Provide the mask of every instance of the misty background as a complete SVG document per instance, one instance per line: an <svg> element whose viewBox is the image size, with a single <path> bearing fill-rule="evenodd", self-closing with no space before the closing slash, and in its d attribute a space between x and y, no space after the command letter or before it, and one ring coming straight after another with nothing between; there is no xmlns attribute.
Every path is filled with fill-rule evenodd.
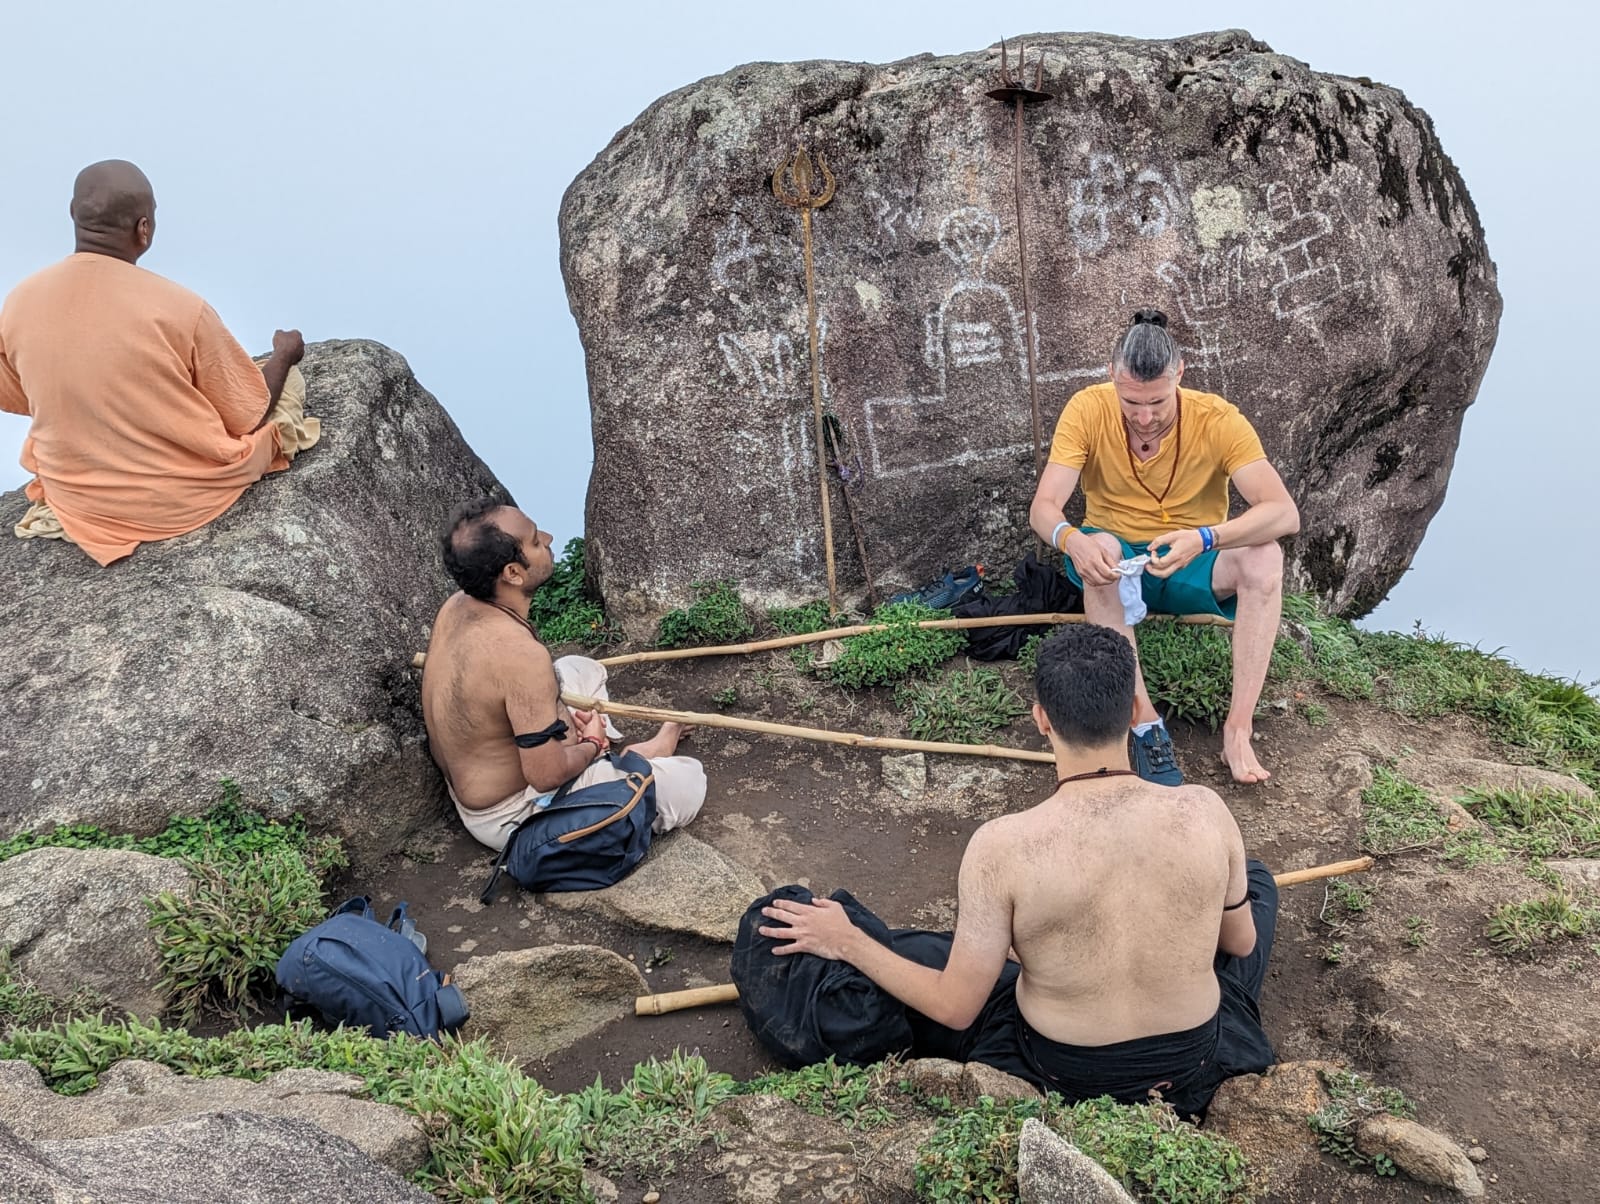
<svg viewBox="0 0 1600 1204"><path fill-rule="evenodd" d="M1398 88L1428 113L1478 207L1506 303L1497 350L1465 424L1447 498L1407 575L1366 626L1427 630L1508 654L1526 668L1589 681L1600 676L1600 640L1586 604L1600 578L1586 545L1600 430L1593 390L1590 290L1600 267L1595 235L1596 138L1588 118L1587 52L1600 28L1594 9L1543 2L1504 6L1350 2L1331 7L1252 3L897 3L625 3L552 9L512 3L300 3L242 6L159 1L139 9L90 0L70 6L12 6L5 17L0 98L11 121L0 165L0 292L73 249L67 205L75 172L98 158L131 158L151 176L159 203L157 241L141 264L206 296L247 348L264 352L274 327L300 327L308 340L371 337L399 350L526 511L561 542L580 533L591 446L582 350L559 277L556 214L563 190L610 138L661 94L748 61L826 58L876 62L973 50L1032 31L1092 30L1155 39L1236 26L1320 71L1367 77ZM27 420L0 414L0 490L25 482L17 459Z"/></svg>

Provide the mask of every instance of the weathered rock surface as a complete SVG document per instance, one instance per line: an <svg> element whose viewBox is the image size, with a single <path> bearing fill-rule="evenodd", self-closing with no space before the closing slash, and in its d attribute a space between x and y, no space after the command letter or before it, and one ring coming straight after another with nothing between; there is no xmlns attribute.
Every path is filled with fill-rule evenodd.
<svg viewBox="0 0 1600 1204"><path fill-rule="evenodd" d="M1541 768L1466 757L1413 753L1400 760L1397 768L1402 775L1444 797L1448 797L1474 789L1495 789L1560 792L1586 799L1594 797L1593 789L1574 777Z"/></svg>
<svg viewBox="0 0 1600 1204"><path fill-rule="evenodd" d="M358 1147L372 1159L400 1175L409 1175L424 1165L429 1147L421 1123L396 1107L358 1098L364 1087L359 1077L309 1069L282 1070L259 1082L233 1078L200 1078L179 1074L153 1062L130 1060L119 1062L100 1076L98 1086L81 1096L60 1096L48 1088L34 1067L22 1061L0 1061L0 1120L26 1141L63 1140L105 1136L168 1121L220 1112L247 1112L255 1115L304 1119Z"/></svg>
<svg viewBox="0 0 1600 1204"><path fill-rule="evenodd" d="M881 759L881 769L883 784L902 798L911 801L920 797L927 788L927 768L925 754L918 752L884 755Z"/></svg>
<svg viewBox="0 0 1600 1204"><path fill-rule="evenodd" d="M690 582L729 574L762 603L792 603L824 592L800 215L773 198L773 170L800 142L825 155L838 191L814 219L822 390L860 460L855 499L875 572L883 582L922 583L942 565L1008 561L1024 551L1034 474L1025 328L1013 198L1013 110L983 95L997 83L999 47L877 65L820 61L742 66L665 95L613 139L568 189L560 215L563 274L586 353L596 452L586 517L590 552L610 609L634 630L687 597ZM1028 38L1054 100L1028 108L1021 172L1044 437L1072 392L1101 378L1111 345L1137 303L1165 308L1189 362L1184 384L1226 395L1250 416L1302 509L1302 534L1291 543L1289 579L1352 615L1371 609L1405 570L1444 494L1461 425L1494 344L1501 301L1473 202L1426 116L1393 87L1317 72L1236 30L1160 41L1055 33ZM859 594L863 578L837 486L832 509L842 586Z"/></svg>
<svg viewBox="0 0 1600 1204"><path fill-rule="evenodd" d="M1583 858L1546 861L1545 868L1557 874L1576 890L1600 890L1600 859Z"/></svg>
<svg viewBox="0 0 1600 1204"><path fill-rule="evenodd" d="M939 1058L912 1059L905 1064L904 1076L915 1090L925 1097L945 1097L958 1107L971 1106L981 1096L990 1096L999 1101L1022 1099L1042 1099L1043 1093L1023 1079L982 1063L973 1062L965 1063Z"/></svg>
<svg viewBox="0 0 1600 1204"><path fill-rule="evenodd" d="M160 828L172 813L204 811L223 776L237 780L247 802L279 815L302 813L316 827L341 833L362 853L385 851L442 804L442 784L427 755L411 653L423 647L436 608L453 589L438 560L437 531L460 500L503 490L398 354L371 342L331 342L310 347L304 365L310 410L323 420L323 439L286 471L258 482L216 522L181 538L141 546L131 558L102 569L76 548L57 541L0 539L0 622L7 631L35 633L0 665L9 721L0 727L0 837L50 822L92 822L112 830L147 832ZM27 505L20 490L0 496L0 529L8 531Z"/></svg>
<svg viewBox="0 0 1600 1204"><path fill-rule="evenodd" d="M16 969L42 992L62 999L85 987L116 1007L145 1018L159 1013L169 1004L171 995L161 984L163 972L145 901L167 891L186 894L191 879L179 861L125 850L44 848L24 853L0 862L0 947L9 947Z"/></svg>
<svg viewBox="0 0 1600 1204"><path fill-rule="evenodd" d="M1486 1192L1477 1170L1465 1151L1451 1140L1409 1119L1383 1115L1366 1119L1357 1127L1355 1143L1358 1150L1369 1157L1388 1156L1400 1170L1422 1183L1451 1188L1467 1198L1480 1198Z"/></svg>
<svg viewBox="0 0 1600 1204"><path fill-rule="evenodd" d="M808 1113L789 1100L767 1095L751 1095L726 1101L712 1113L711 1125L727 1135L707 1167L723 1179L733 1204L868 1204L868 1196L859 1179L862 1165L851 1136L837 1123Z"/></svg>
<svg viewBox="0 0 1600 1204"><path fill-rule="evenodd" d="M1321 1161L1321 1152L1306 1119L1330 1102L1321 1074L1341 1069L1336 1063L1317 1061L1282 1063L1259 1075L1242 1075L1225 1081L1214 1096L1206 1116L1205 1131L1233 1141L1246 1155L1254 1188L1263 1195L1276 1192Z"/></svg>
<svg viewBox="0 0 1600 1204"><path fill-rule="evenodd" d="M632 1011L636 997L649 992L646 980L635 965L610 950L586 944L539 947L471 958L454 969L451 977L470 1001L473 1013L464 1034L468 1038L484 1036L518 1062L545 1057Z"/></svg>
<svg viewBox="0 0 1600 1204"><path fill-rule="evenodd" d="M612 887L590 892L555 892L539 896L545 903L570 911L594 910L617 921L653 929L680 932L731 943L737 934L739 920L750 903L767 891L753 871L684 831L675 831L656 839L647 855L631 875Z"/></svg>
<svg viewBox="0 0 1600 1204"><path fill-rule="evenodd" d="M1018 1204L1060 1204L1069 1200L1075 1204L1135 1204L1134 1198L1100 1165L1037 1119L1027 1119L1023 1125L1018 1146Z"/></svg>
<svg viewBox="0 0 1600 1204"><path fill-rule="evenodd" d="M301 1204L307 1201L337 1201L341 1204L430 1204L433 1198L367 1157L355 1146L303 1119L224 1112L177 1120L105 1136L33 1142L32 1154L57 1175L57 1195L39 1199L105 1204Z"/></svg>

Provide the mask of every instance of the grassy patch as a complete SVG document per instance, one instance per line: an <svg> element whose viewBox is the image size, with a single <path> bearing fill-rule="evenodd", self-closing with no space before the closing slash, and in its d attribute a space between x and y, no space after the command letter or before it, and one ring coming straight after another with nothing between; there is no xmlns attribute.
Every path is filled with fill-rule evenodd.
<svg viewBox="0 0 1600 1204"><path fill-rule="evenodd" d="M949 672L940 680L905 683L895 691L895 704L906 714L908 733L915 739L973 744L984 743L992 734L1028 712L1028 706L1017 693L1005 685L999 673L990 667Z"/></svg>
<svg viewBox="0 0 1600 1204"><path fill-rule="evenodd" d="M221 801L201 817L175 817L162 832L145 838L111 833L86 825L24 833L0 845L0 860L39 847L124 849L183 860L193 881L187 896L166 892L148 902L167 987L174 992L174 1009L190 1019L205 1005L227 1011L252 1009L254 992L270 986L277 960L291 940L327 915L320 887L325 873L346 863L338 840L311 836L299 816L280 822L242 808L236 783L224 779Z"/></svg>
<svg viewBox="0 0 1600 1204"><path fill-rule="evenodd" d="M709 1070L703 1058L676 1051L665 1060L653 1059L636 1067L630 1080L614 1093L605 1089L599 1078L583 1091L565 1097L573 1125L580 1134L584 1151L603 1172L669 1174L707 1138L703 1123L713 1108L740 1089L731 1076Z"/></svg>
<svg viewBox="0 0 1600 1204"><path fill-rule="evenodd" d="M787 635L809 634L827 630L839 624L830 614L827 602L822 599L791 608L769 608L766 613L767 620L781 633Z"/></svg>
<svg viewBox="0 0 1600 1204"><path fill-rule="evenodd" d="M695 599L688 608L671 611L661 617L658 627L656 644L663 648L710 645L739 641L748 637L754 631L748 614L732 580L696 581L690 585Z"/></svg>
<svg viewBox="0 0 1600 1204"><path fill-rule="evenodd" d="M1036 675L1039 650L1045 640L1061 628L1057 627L1047 628L1026 638L1020 649L1017 658L1018 664L1031 680Z"/></svg>
<svg viewBox="0 0 1600 1204"><path fill-rule="evenodd" d="M18 975L11 961L10 950L0 945L0 1034L15 1028L99 1011L104 1002L85 988L81 988L66 1000L59 1000L38 989Z"/></svg>
<svg viewBox="0 0 1600 1204"><path fill-rule="evenodd" d="M572 643L592 648L621 642L622 634L607 618L602 603L588 592L585 583L585 544L583 538L574 538L567 543L560 558L556 560L552 575L535 593L529 609L529 619L545 643L555 645Z"/></svg>
<svg viewBox="0 0 1600 1204"><path fill-rule="evenodd" d="M1370 888L1343 878L1336 878L1329 881L1329 898L1346 916L1357 916L1366 912L1370 906L1373 898L1373 892Z"/></svg>
<svg viewBox="0 0 1600 1204"><path fill-rule="evenodd" d="M965 636L958 630L927 629L914 626L917 622L950 617L949 612L931 609L917 601L883 605L872 615L871 622L891 625L887 629L849 637L842 641L842 651L827 669L832 681L849 689L891 684L916 676L924 676L957 654L965 645Z"/></svg>
<svg viewBox="0 0 1600 1204"><path fill-rule="evenodd" d="M1373 783L1362 793L1364 816L1362 847L1368 852L1383 854L1441 845L1449 834L1448 826L1432 797L1419 787L1385 767L1375 767Z"/></svg>
<svg viewBox="0 0 1600 1204"><path fill-rule="evenodd" d="M1531 955L1541 947L1581 938L1600 931L1600 911L1575 901L1565 890L1557 889L1537 899L1501 905L1492 911L1485 926L1485 933L1497 952L1510 956Z"/></svg>
<svg viewBox="0 0 1600 1204"><path fill-rule="evenodd" d="M831 1056L826 1062L792 1071L778 1072L758 1077L738 1087L740 1094L771 1094L790 1100L809 1113L838 1120L848 1127L864 1130L874 1129L892 1122L894 1116L877 1098L898 1073L898 1067L893 1061L867 1067L836 1063Z"/></svg>
<svg viewBox="0 0 1600 1204"><path fill-rule="evenodd" d="M1043 1101L997 1101L983 1096L973 1107L944 1119L920 1152L915 1174L918 1199L929 1201L1013 1201L1017 1193L1017 1153L1023 1121L1037 1117L1099 1163L1130 1190L1152 1199L1208 1204L1247 1199L1244 1156L1231 1143L1198 1130L1178 1119L1166 1105L1118 1105L1104 1098L1067 1106L1054 1094Z"/></svg>
<svg viewBox="0 0 1600 1204"><path fill-rule="evenodd" d="M1386 1113L1400 1117L1414 1118L1415 1106L1397 1089L1377 1086L1359 1075L1348 1071L1324 1071L1321 1076L1329 1092L1330 1102L1307 1119L1321 1149L1337 1157L1353 1168L1370 1167L1379 1175L1394 1175L1394 1164L1383 1156L1373 1159L1362 1154L1355 1146L1355 1133L1361 1122L1369 1117Z"/></svg>
<svg viewBox="0 0 1600 1204"><path fill-rule="evenodd" d="M1600 855L1600 800L1583 798L1573 793L1548 790L1493 789L1471 791L1460 800L1467 810L1486 825L1501 844L1539 858L1586 858Z"/></svg>
<svg viewBox="0 0 1600 1204"><path fill-rule="evenodd" d="M1219 628L1156 621L1138 629L1138 648L1141 665L1152 701L1168 715L1216 729L1227 715L1232 687L1231 643L1229 635Z"/></svg>

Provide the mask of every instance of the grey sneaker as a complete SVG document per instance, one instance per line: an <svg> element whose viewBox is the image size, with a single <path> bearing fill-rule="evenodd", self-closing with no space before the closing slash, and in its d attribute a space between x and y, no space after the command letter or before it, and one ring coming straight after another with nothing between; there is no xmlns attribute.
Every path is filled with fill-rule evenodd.
<svg viewBox="0 0 1600 1204"><path fill-rule="evenodd" d="M1146 781L1166 786L1178 786L1184 783L1183 774L1178 766L1170 736L1164 724L1157 723L1141 735L1130 734L1130 743L1132 767Z"/></svg>

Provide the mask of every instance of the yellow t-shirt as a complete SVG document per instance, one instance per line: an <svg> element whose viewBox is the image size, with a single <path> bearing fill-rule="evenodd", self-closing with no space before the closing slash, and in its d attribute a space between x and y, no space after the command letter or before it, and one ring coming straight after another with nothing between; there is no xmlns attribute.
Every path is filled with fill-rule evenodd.
<svg viewBox="0 0 1600 1204"><path fill-rule="evenodd" d="M1218 524L1228 517L1228 480L1239 468L1266 457L1258 435L1238 408L1217 395L1180 388L1181 431L1168 432L1156 457L1141 463L1130 457L1120 403L1113 384L1106 382L1078 391L1062 410L1051 445L1050 462L1082 470L1080 481L1086 503L1085 524L1114 533L1132 543L1146 542L1169 531Z"/></svg>

